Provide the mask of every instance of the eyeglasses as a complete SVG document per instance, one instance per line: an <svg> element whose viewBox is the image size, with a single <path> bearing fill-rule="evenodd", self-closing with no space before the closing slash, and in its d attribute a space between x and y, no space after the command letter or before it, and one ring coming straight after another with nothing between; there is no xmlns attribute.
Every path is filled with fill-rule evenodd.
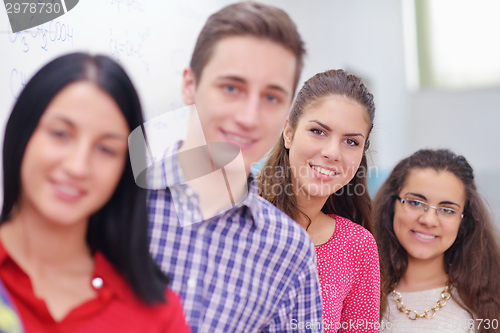
<svg viewBox="0 0 500 333"><path fill-rule="evenodd" d="M436 207L432 206L425 202L415 199L405 198L407 199L401 199L398 195L396 198L402 203L407 212L418 214L422 214L432 208L436 209L436 213L439 220L448 222L452 222L456 223L460 221L464 216L464 214L454 209L447 207L442 206Z"/></svg>

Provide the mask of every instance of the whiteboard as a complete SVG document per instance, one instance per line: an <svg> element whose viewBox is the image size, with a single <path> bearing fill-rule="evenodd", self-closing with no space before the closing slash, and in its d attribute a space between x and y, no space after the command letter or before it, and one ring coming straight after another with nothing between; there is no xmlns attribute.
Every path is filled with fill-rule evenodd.
<svg viewBox="0 0 500 333"><path fill-rule="evenodd" d="M6 122L21 91L32 76L44 65L60 55L73 52L85 52L108 55L121 64L130 76L138 92L146 120L159 116L167 112L184 106L181 97L181 79L183 69L187 66L198 35L208 16L233 1L225 0L168 0L164 1L142 0L80 0L76 7L67 13L39 26L13 34L6 10L2 3L0 7L0 134L2 145ZM150 127L151 134L169 131L180 133L186 132L179 125L187 126L187 119L176 119L176 121L154 122L155 126ZM169 124L175 124L175 128L169 129ZM4 188L0 186L0 198Z"/></svg>
<svg viewBox="0 0 500 333"><path fill-rule="evenodd" d="M123 65L138 91L145 114L146 119L150 119L167 111L176 109L183 106L180 93L180 87L182 71L188 64L198 34L209 15L233 1L223 0L204 1L200 0L173 0L163 1L141 0L80 0L76 7L66 14L39 26L13 34L4 6L0 7L0 121L2 125L2 138L6 120L20 92L32 76L46 63L62 54L79 51L108 55Z"/></svg>

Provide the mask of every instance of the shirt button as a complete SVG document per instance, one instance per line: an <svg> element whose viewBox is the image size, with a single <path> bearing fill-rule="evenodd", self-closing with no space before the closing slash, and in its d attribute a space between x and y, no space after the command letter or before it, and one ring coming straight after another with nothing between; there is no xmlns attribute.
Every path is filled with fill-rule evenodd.
<svg viewBox="0 0 500 333"><path fill-rule="evenodd" d="M92 286L96 289L100 289L103 285L103 279L99 277L97 277L92 280Z"/></svg>
<svg viewBox="0 0 500 333"><path fill-rule="evenodd" d="M189 288L195 288L196 286L196 280L195 278L191 278L187 280L187 284Z"/></svg>
<svg viewBox="0 0 500 333"><path fill-rule="evenodd" d="M189 197L191 197L194 193L194 191L189 187L187 187L185 191L185 194Z"/></svg>

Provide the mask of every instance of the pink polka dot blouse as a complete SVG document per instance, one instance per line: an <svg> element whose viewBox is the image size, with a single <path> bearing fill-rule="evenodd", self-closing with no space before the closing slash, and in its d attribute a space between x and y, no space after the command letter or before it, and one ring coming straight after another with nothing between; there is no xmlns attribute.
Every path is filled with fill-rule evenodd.
<svg viewBox="0 0 500 333"><path fill-rule="evenodd" d="M323 321L325 333L330 332L379 332L380 276L378 252L375 240L371 233L361 226L345 218L334 215L328 215L336 220L336 225L334 233L327 243L316 248L319 278L322 291L323 309Z"/></svg>

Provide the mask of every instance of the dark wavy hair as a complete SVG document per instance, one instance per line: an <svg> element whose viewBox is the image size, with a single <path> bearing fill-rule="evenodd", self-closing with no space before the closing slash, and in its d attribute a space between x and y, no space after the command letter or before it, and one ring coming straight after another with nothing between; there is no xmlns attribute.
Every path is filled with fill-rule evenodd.
<svg viewBox="0 0 500 333"><path fill-rule="evenodd" d="M288 123L294 133L300 118L304 112L316 103L323 101L327 97L341 96L364 107L368 115L370 127L364 149L363 157L354 177L345 187L330 195L322 209L325 214L334 214L345 217L363 226L368 230L372 232L371 207L371 200L367 190L367 163L366 152L370 145L369 136L372 129L375 112L375 107L372 95L362 81L356 76L340 70L329 70L315 75L306 82L299 92L291 110ZM257 177L257 181L259 189L259 194L295 220L302 213L310 222L310 218L297 208L296 196L283 190L280 194L275 194L273 189L277 186L285 190L292 182L290 173L289 150L285 146L285 141L282 135L268 156L262 170ZM354 192L359 185L364 191L359 195ZM271 172L270 177L267 171Z"/></svg>
<svg viewBox="0 0 500 333"><path fill-rule="evenodd" d="M406 271L408 263L408 256L406 251L397 240L393 227L393 221L395 206L395 201L411 170L430 168L437 171L446 171L450 172L463 182L466 194L466 202L464 208L464 216L460 224L456 240L444 254L444 268L451 281L456 288L463 303L463 307L477 318L500 319L500 254L498 234L484 201L478 193L474 179L473 169L463 156L458 156L448 150L420 150L398 163L377 193L374 200L374 218L375 236L378 246L382 272L381 277L381 315L386 311L387 303L387 298ZM483 325L479 332L487 332Z"/></svg>
<svg viewBox="0 0 500 333"><path fill-rule="evenodd" d="M59 57L46 65L29 81L17 100L6 126L3 153L4 202L0 220L0 225L11 218L20 201L22 189L20 174L21 164L27 144L36 128L40 119L46 108L55 95L68 85L77 81L91 82L107 93L117 103L131 131L144 123L138 95L125 71L113 60L105 56L92 56L82 53L74 53ZM99 250L125 278L139 298L150 304L165 301L165 288L169 281L156 264L149 253L147 208L146 204L147 192L135 184L130 162L126 162L122 176L110 200L98 211L90 217L87 233L87 242L93 250Z"/></svg>

